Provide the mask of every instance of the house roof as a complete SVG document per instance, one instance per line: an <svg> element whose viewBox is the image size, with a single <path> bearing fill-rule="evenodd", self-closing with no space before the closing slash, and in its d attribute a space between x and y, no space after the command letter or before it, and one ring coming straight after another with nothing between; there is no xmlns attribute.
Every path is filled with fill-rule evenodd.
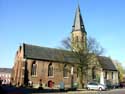
<svg viewBox="0 0 125 94"><path fill-rule="evenodd" d="M112 60L108 57L102 56L98 56L98 59L101 65L104 70L110 70L117 71L117 70Z"/></svg>
<svg viewBox="0 0 125 94"><path fill-rule="evenodd" d="M0 68L0 73L11 73L12 69L10 68Z"/></svg>
<svg viewBox="0 0 125 94"><path fill-rule="evenodd" d="M23 44L24 50L24 58L31 59L41 60L54 61L62 62L73 63L78 63L79 61L76 57L74 53L73 52L59 49L51 48L36 46L35 45ZM98 59L103 69L108 70L117 70L112 61L110 58L102 56L98 56Z"/></svg>

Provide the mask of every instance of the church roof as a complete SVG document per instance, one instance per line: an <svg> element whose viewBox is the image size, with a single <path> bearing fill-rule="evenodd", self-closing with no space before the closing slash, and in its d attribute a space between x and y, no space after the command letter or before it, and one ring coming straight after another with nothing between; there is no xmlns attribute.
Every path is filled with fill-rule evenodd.
<svg viewBox="0 0 125 94"><path fill-rule="evenodd" d="M63 50L59 49L51 48L36 46L35 45L23 44L24 50L24 58L31 59L39 60L54 61L60 62L71 63L78 63L78 59L77 61L75 54L70 51ZM102 56L98 56L98 58L99 62L104 70L113 70L113 71L117 70L112 61L110 58Z"/></svg>
<svg viewBox="0 0 125 94"><path fill-rule="evenodd" d="M34 59L42 60L53 61L66 62L71 63L75 63L76 61L77 60L73 58L73 53L72 52L59 49L51 48L36 46L27 44L23 44L24 50L24 56L25 58Z"/></svg>
<svg viewBox="0 0 125 94"><path fill-rule="evenodd" d="M104 70L110 70L117 71L117 70L112 60L108 57L102 56L98 56L98 59L101 65Z"/></svg>

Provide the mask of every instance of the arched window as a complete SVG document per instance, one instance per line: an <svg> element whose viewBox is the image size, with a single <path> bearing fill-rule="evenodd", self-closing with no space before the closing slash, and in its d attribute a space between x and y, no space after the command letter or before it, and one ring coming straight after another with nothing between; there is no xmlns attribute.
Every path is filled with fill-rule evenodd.
<svg viewBox="0 0 125 94"><path fill-rule="evenodd" d="M79 76L79 69L77 67L77 79Z"/></svg>
<svg viewBox="0 0 125 94"><path fill-rule="evenodd" d="M96 79L96 68L95 65L92 69L92 79Z"/></svg>
<svg viewBox="0 0 125 94"><path fill-rule="evenodd" d="M68 69L66 64L65 63L63 70L63 77L68 77Z"/></svg>
<svg viewBox="0 0 125 94"><path fill-rule="evenodd" d="M48 76L53 76L53 67L51 62L48 66Z"/></svg>
<svg viewBox="0 0 125 94"><path fill-rule="evenodd" d="M105 73L105 79L107 79L107 70Z"/></svg>
<svg viewBox="0 0 125 94"><path fill-rule="evenodd" d="M37 75L37 70L36 72L37 68L37 65L35 61L33 61L31 69L31 75Z"/></svg>
<svg viewBox="0 0 125 94"><path fill-rule="evenodd" d="M112 79L114 79L114 73L112 71Z"/></svg>

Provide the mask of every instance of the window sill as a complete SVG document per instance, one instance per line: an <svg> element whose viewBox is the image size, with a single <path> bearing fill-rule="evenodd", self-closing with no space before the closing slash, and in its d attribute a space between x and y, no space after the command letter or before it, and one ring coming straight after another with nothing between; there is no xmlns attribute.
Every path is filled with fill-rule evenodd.
<svg viewBox="0 0 125 94"><path fill-rule="evenodd" d="M48 76L48 78L54 78L54 76Z"/></svg>
<svg viewBox="0 0 125 94"><path fill-rule="evenodd" d="M31 77L37 77L37 75L31 75Z"/></svg>
<svg viewBox="0 0 125 94"><path fill-rule="evenodd" d="M64 79L68 79L70 77L64 77Z"/></svg>

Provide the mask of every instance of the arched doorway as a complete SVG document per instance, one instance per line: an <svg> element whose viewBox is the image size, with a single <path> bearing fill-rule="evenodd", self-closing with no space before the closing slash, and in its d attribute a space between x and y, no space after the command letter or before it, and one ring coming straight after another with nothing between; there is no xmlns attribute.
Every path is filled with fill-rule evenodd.
<svg viewBox="0 0 125 94"><path fill-rule="evenodd" d="M52 88L53 86L53 82L54 81L50 80L48 82L48 87Z"/></svg>

